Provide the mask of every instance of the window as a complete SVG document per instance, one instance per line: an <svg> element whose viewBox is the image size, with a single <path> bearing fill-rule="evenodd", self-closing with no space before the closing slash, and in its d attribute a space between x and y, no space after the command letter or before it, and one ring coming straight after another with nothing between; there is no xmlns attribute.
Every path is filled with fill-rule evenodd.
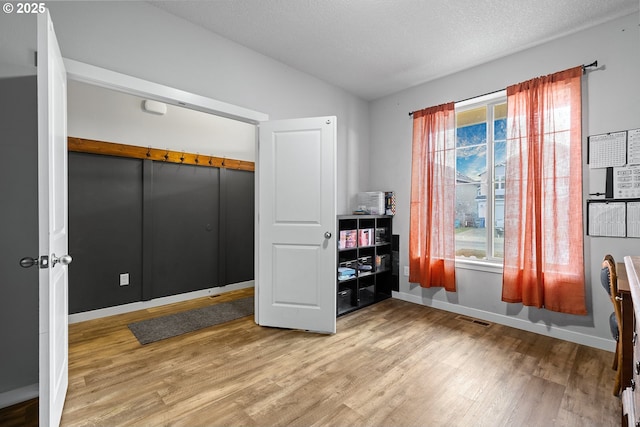
<svg viewBox="0 0 640 427"><path fill-rule="evenodd" d="M409 242L410 282L425 287L442 286L448 291L455 291L455 264L461 260L484 260L496 266L500 264L503 277L502 301L575 314L586 314L584 290L582 190L581 85L582 65L570 69L510 86L502 94L489 95L455 104L451 102L413 112L411 199Z"/></svg>
<svg viewBox="0 0 640 427"><path fill-rule="evenodd" d="M505 93L501 92L494 95L479 98L456 105L456 176L455 237L456 259L464 259L496 261L503 259L504 249L504 208L507 106Z"/></svg>

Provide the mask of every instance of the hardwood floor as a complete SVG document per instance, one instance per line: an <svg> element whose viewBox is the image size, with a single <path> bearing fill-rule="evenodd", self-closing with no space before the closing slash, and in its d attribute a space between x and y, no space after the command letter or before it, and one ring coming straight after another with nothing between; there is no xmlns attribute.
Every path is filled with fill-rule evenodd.
<svg viewBox="0 0 640 427"><path fill-rule="evenodd" d="M0 427L38 427L39 423L38 416L38 398L0 409Z"/></svg>
<svg viewBox="0 0 640 427"><path fill-rule="evenodd" d="M388 300L338 319L338 333L331 336L256 326L252 316L141 347L125 325L133 321L244 296L253 292L249 289L153 309L70 325L70 348L69 389L61 426L518 426L612 426L620 424L620 400L610 394L615 372L611 369L612 353L494 324L487 327L457 318L455 314L397 300Z"/></svg>

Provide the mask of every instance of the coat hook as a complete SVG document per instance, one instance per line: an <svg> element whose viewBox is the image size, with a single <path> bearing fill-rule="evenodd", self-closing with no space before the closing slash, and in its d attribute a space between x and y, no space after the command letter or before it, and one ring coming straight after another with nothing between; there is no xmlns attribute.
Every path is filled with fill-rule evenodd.
<svg viewBox="0 0 640 427"><path fill-rule="evenodd" d="M209 162L209 165L212 165L212 156L210 156L209 160L208 164Z"/></svg>
<svg viewBox="0 0 640 427"><path fill-rule="evenodd" d="M185 158L184 157L184 151L183 151L180 158L181 162L182 163L183 163Z"/></svg>
<svg viewBox="0 0 640 427"><path fill-rule="evenodd" d="M151 151L150 153L151 147L152 146L148 146L148 149L146 153L146 157L150 157L151 155Z"/></svg>
<svg viewBox="0 0 640 427"><path fill-rule="evenodd" d="M169 159L169 151L167 150L164 156L164 159L167 160Z"/></svg>
<svg viewBox="0 0 640 427"><path fill-rule="evenodd" d="M222 167L225 167L226 157L224 157L221 164Z"/></svg>
<svg viewBox="0 0 640 427"><path fill-rule="evenodd" d="M199 153L197 153L195 159L195 163L198 164L199 162Z"/></svg>

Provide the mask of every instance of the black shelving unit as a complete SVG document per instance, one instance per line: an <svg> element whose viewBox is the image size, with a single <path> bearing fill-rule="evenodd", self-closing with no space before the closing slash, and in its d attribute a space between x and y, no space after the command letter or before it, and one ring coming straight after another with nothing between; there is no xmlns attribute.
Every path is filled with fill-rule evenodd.
<svg viewBox="0 0 640 427"><path fill-rule="evenodd" d="M393 285L392 268L392 216L382 215L343 215L338 217L338 253L337 292L337 316L345 314L391 297L391 293Z"/></svg>

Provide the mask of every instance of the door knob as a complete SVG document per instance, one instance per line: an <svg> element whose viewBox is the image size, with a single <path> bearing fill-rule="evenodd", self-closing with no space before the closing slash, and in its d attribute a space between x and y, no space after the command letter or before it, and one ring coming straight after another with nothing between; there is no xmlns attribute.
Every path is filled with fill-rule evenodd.
<svg viewBox="0 0 640 427"><path fill-rule="evenodd" d="M65 255L58 257L54 254L51 255L52 269L58 263L62 264L63 265L69 265L72 261L72 257L69 255Z"/></svg>
<svg viewBox="0 0 640 427"><path fill-rule="evenodd" d="M324 236L327 240L328 239L332 237L332 233L328 231L327 230L324 234Z"/></svg>
<svg viewBox="0 0 640 427"><path fill-rule="evenodd" d="M20 266L24 268L28 268L39 264L39 258L25 257L21 259L20 260Z"/></svg>
<svg viewBox="0 0 640 427"><path fill-rule="evenodd" d="M42 269L45 269L49 267L49 257L45 255L33 258L31 257L25 257L20 260L20 266L24 268L28 268L36 266Z"/></svg>

